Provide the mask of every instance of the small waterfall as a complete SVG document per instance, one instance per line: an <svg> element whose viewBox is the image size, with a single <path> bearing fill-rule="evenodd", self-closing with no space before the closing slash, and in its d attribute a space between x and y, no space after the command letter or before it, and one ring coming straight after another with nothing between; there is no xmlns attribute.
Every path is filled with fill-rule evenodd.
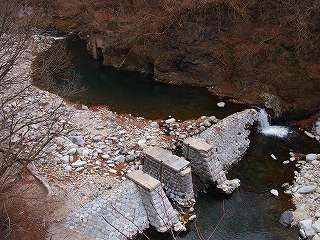
<svg viewBox="0 0 320 240"><path fill-rule="evenodd" d="M265 109L261 109L259 110L258 121L258 128L261 133L267 136L273 136L281 138L286 138L289 133L290 132L288 127L282 126L271 125L269 121L269 117Z"/></svg>

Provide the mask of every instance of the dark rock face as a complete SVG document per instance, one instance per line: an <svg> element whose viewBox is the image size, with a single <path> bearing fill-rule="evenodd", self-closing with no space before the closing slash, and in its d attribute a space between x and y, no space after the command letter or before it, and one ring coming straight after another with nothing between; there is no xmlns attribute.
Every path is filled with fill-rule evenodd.
<svg viewBox="0 0 320 240"><path fill-rule="evenodd" d="M165 5L160 1L155 0L147 4L143 1L136 0L120 2L95 0L93 6L81 6L90 10L76 12L77 6L80 10L80 0L74 0L67 3L59 0L53 8L56 13L54 24L60 26L67 22L74 29L88 35L88 48L95 58L102 60L105 64L132 71L137 71L153 74L155 80L173 84L187 84L207 87L215 94L233 97L244 102L264 105L269 108L273 109L276 114L286 113L292 116L297 115L302 117L319 109L320 99L317 95L320 91L320 50L316 47L319 42L320 31L315 27L319 21L314 14L320 9L315 9L304 15L309 25L304 29L296 29L296 25L287 19L289 15L294 21L300 20L296 17L297 9L303 9L312 4L317 0L309 0L302 3L286 3L289 1L268 1L268 4L257 1L235 1L234 6L227 1L205 1L201 4L190 1L173 1Z"/></svg>

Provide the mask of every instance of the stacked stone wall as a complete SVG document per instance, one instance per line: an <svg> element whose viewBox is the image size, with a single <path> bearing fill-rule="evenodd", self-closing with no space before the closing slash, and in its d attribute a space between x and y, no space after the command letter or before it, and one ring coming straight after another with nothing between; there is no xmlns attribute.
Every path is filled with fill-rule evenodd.
<svg viewBox="0 0 320 240"><path fill-rule="evenodd" d="M258 114L256 110L252 109L248 109L241 112L236 113L222 120L216 124L201 133L196 137L204 140L212 145L216 152L216 156L223 165L224 168L227 169L232 165L238 162L242 157L245 153L249 147L250 143L249 136L251 132L251 128L257 120Z"/></svg>
<svg viewBox="0 0 320 240"><path fill-rule="evenodd" d="M213 146L207 143L203 139L189 138L184 141L183 148L183 152L186 159L190 161L192 167L192 171L201 178L204 182L208 181L215 182L219 184L227 180L222 164L217 157L216 152L213 147Z"/></svg>
<svg viewBox="0 0 320 240"><path fill-rule="evenodd" d="M164 184L164 188L168 196L179 204L184 205L194 201L194 196L191 170L190 163L183 158L174 155L170 152L164 149L156 147L152 147L145 151L146 155L144 163L143 171L149 174Z"/></svg>

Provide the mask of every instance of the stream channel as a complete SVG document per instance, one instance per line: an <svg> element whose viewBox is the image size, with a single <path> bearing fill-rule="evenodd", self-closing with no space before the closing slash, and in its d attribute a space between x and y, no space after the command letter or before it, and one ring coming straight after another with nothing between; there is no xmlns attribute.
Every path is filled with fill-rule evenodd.
<svg viewBox="0 0 320 240"><path fill-rule="evenodd" d="M189 224L187 232L179 234L178 239L189 240L203 239L226 240L287 240L298 239L297 228L285 228L279 224L279 218L281 213L294 207L289 196L284 194L281 185L285 183L292 183L294 177L295 163L285 165L281 162L289 159L289 152L308 153L314 152L319 144L305 136L296 129L292 129L292 133L285 137L267 136L256 130L251 134L251 144L249 150L240 163L233 167L228 174L228 179L237 178L241 180L241 187L230 196L220 195L211 188L205 193L199 193L196 200L195 211L197 218L195 222ZM74 102L84 104L90 107L103 105L107 105L112 111L140 116L150 119L165 119L170 115L180 120L197 118L203 115L215 115L219 119L245 109L244 105L233 103L210 94L206 89L182 86L172 86L157 82L150 77L139 73L120 71L111 67L104 66L91 58L86 49L85 43L78 39L71 38L66 41L67 48L71 53L73 63L80 77L81 85L85 87L85 91L76 96L69 99ZM145 233L153 240L161 240L170 239L169 235L156 233L151 229ZM278 189L280 193L279 197L275 197L270 193L270 189ZM227 102L226 107L222 108L217 107L217 103L223 100ZM271 159L271 154L275 155L278 160Z"/></svg>

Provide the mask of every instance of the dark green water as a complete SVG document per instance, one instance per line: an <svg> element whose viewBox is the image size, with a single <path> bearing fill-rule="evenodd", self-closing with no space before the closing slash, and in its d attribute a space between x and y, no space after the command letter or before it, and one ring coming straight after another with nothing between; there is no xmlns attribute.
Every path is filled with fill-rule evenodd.
<svg viewBox="0 0 320 240"><path fill-rule="evenodd" d="M86 50L85 43L77 38L69 38L66 45L72 54L74 64L81 80L81 85L87 89L80 94L71 98L72 101L82 103L89 106L106 105L112 110L119 113L130 113L135 116L140 116L151 119L162 119L166 118L170 115L178 119L183 120L196 118L205 115L209 116L213 114L219 118L225 117L235 112L244 109L243 105L228 102L225 108L219 108L215 105L223 99L212 95L206 89L184 86L173 86L154 81L151 77L135 72L119 71L115 68L104 66L93 60Z"/></svg>
<svg viewBox="0 0 320 240"><path fill-rule="evenodd" d="M289 159L289 150L304 153L315 152L319 147L318 143L303 136L292 135L287 139L282 139L264 136L258 133L253 133L251 147L242 161L229 172L228 178L239 178L242 186L229 197L223 196L210 189L206 194L202 193L198 196L195 208L198 217L195 223L191 223L187 232L179 236L179 239L188 240L200 240L195 224L203 235L203 239L207 240L214 230L214 233L210 239L217 240L289 240L298 239L298 234L296 229L292 228L287 229L281 226L278 221L281 213L293 207L289 196L282 193L281 185L286 182L291 183L294 176L293 172L295 168L294 164L283 165L282 162ZM151 239L156 240L161 240L172 239L167 235L160 235L152 231L148 232ZM274 197L269 191L274 188L278 189L280 194L279 197ZM273 160L270 156L273 152L278 159L277 161Z"/></svg>

